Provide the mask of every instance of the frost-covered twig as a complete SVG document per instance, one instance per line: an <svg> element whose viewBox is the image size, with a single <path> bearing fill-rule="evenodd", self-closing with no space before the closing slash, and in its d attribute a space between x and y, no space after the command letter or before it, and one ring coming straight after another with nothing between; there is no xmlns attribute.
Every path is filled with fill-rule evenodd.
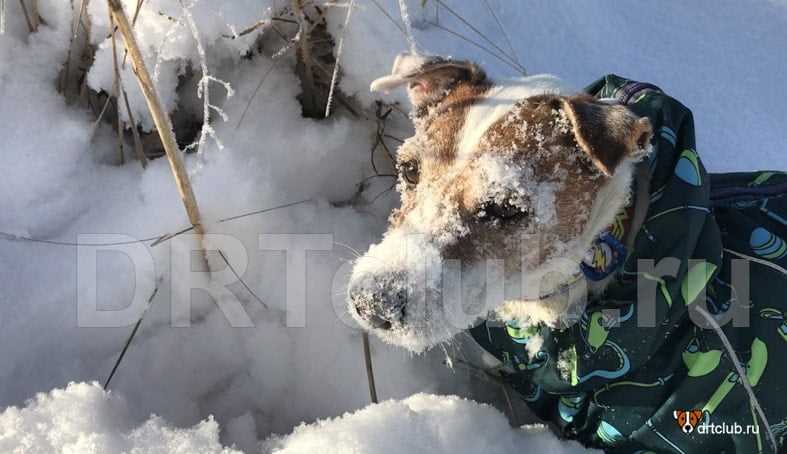
<svg viewBox="0 0 787 454"><path fill-rule="evenodd" d="M270 20L265 19L261 19L256 22L250 26L245 28L241 32L237 32L234 26L230 26L232 34L231 35L223 34L222 37L230 39L237 39L248 34L253 32L259 28L270 23Z"/></svg>
<svg viewBox="0 0 787 454"><path fill-rule="evenodd" d="M409 14L407 5L405 0L400 0L398 1L400 12L401 17L404 24L406 36L410 47L410 52L413 54L419 54L417 43L413 31L412 25Z"/></svg>
<svg viewBox="0 0 787 454"><path fill-rule="evenodd" d="M154 65L153 76L153 81L157 82L159 78L161 65L163 62L164 48L172 39L179 27L183 25L180 20L175 20L172 25L167 31L164 36L156 51L156 60Z"/></svg>
<svg viewBox="0 0 787 454"><path fill-rule="evenodd" d="M224 111L219 107L210 103L210 92L209 87L211 82L215 82L223 86L226 92L228 98L234 96L234 91L229 83L211 75L208 71L206 54L200 38L198 29L189 9L192 4L187 7L183 0L178 0L183 10L183 17L194 39L197 48L202 76L198 82L197 91L198 98L203 100L203 122L199 139L186 147L186 150L196 148L199 152L206 143L208 137L212 138L219 149L223 149L223 145L216 135L215 131L210 124L211 111L215 111L226 123L228 117Z"/></svg>
<svg viewBox="0 0 787 454"><path fill-rule="evenodd" d="M330 84L329 92L326 105L325 114L326 119L330 114L330 112L339 71L341 58L343 50L344 39L350 20L353 11L355 0L350 0L349 2L347 14L345 18L344 24L337 48L336 58Z"/></svg>
<svg viewBox="0 0 787 454"><path fill-rule="evenodd" d="M268 19L261 19L256 22L255 23L239 32L236 32L234 28L231 27L232 34L222 34L222 38L233 39L237 39L241 37L251 33L263 26L271 24L273 22L282 22L286 23L297 24L297 21L289 19L278 17L272 17Z"/></svg>

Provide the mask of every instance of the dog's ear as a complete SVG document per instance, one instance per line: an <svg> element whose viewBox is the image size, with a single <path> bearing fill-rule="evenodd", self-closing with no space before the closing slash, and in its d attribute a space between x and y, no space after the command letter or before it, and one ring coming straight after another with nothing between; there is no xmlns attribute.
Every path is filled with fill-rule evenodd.
<svg viewBox="0 0 787 454"><path fill-rule="evenodd" d="M605 175L610 176L614 173L618 165L627 157L644 152L652 136L652 128L648 119L638 117L625 106L605 103L599 101L588 95L580 95L563 98L563 106L571 122L575 138L581 149L590 157L593 162Z"/></svg>
<svg viewBox="0 0 787 454"><path fill-rule="evenodd" d="M444 97L448 90L458 82L465 81L475 84L484 83L486 79L486 74L482 69L473 63L468 61L453 60L444 58L409 54L398 55L393 66L391 75L380 78L372 82L370 89L374 91L387 91L407 84L409 98L415 110L427 104L435 102Z"/></svg>
<svg viewBox="0 0 787 454"><path fill-rule="evenodd" d="M681 411L677 410L674 410L673 413L673 417L676 421L677 420L680 418Z"/></svg>

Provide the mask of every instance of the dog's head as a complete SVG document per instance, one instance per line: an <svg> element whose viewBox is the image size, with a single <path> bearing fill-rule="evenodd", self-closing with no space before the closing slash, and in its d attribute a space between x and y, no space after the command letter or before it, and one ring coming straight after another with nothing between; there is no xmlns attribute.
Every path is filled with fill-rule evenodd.
<svg viewBox="0 0 787 454"><path fill-rule="evenodd" d="M595 236L608 225L626 201L633 163L643 156L651 135L651 125L622 106L600 102L586 95L567 95L557 78L549 76L534 76L503 85L493 84L479 67L469 62L404 55L398 58L392 74L375 82L372 89L388 89L407 84L416 133L399 148L397 158L401 207L393 213L385 237L356 262L348 289L351 311L362 325L386 341L419 351L445 340L495 308L508 318L549 321L577 297L560 295L571 284L584 283L578 266Z"/></svg>

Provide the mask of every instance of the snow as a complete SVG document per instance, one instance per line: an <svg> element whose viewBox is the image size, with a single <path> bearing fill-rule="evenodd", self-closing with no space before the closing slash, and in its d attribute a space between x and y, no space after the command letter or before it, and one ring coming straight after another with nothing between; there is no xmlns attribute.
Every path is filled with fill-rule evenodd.
<svg viewBox="0 0 787 454"><path fill-rule="evenodd" d="M296 425L361 409L368 404L359 330L345 310L344 289L355 253L378 241L397 196L390 192L356 209L340 203L354 198L359 181L373 174L368 160L376 128L373 113L375 99L407 103L403 89L386 94L369 93L370 82L389 73L395 55L409 48L396 0L377 0L396 25L372 2L360 1L345 28L346 7L326 7L328 30L336 38L345 30L339 89L367 109L358 120L344 111L323 122L301 118L292 52L284 52L240 120L263 75L275 64L269 57L242 58L261 34L268 56L287 46L266 26L236 39L227 38L280 11L288 2L282 0L202 1L185 1L196 24L210 74L230 83L236 94L228 100L222 84L210 84L211 102L227 113L228 122L215 115L212 126L224 149L212 141L185 159L209 233L231 236L214 238L254 293L272 309L266 309L239 284L209 287L225 309L243 307L254 327L233 327L205 290L194 290L190 327L173 327L172 307L183 307L186 282L205 283L183 269L191 240L181 237L155 247L135 245L97 252L96 303L102 309L127 307L137 289L141 303L128 313L132 324L155 285L160 288L107 395L88 382L105 379L131 329L130 325L99 328L78 327L80 305L91 293L90 277L76 272L79 256L73 247L13 240L0 234L0 409L0 452L63 452L135 452L220 452L233 446L251 453L270 435L290 433ZM787 26L787 5L781 0L746 2L723 0L653 2L626 9L613 0L583 3L566 0L523 5L516 0L490 0L520 60L530 74L551 73L577 88L608 72L656 83L695 111L699 151L710 170L786 169L784 114L787 92L778 89L787 70L782 32ZM17 1L6 1L6 33L0 36L0 233L74 243L80 234L109 234L145 238L183 229L188 223L166 161L157 158L143 171L135 160L119 167L113 128L103 124L93 133L94 114L79 104L68 104L54 87L69 46L72 1L38 0L46 25L29 35ZM420 395L408 400L387 402L339 419L298 428L292 436L278 439L282 450L322 441L383 449L415 432L436 451L473 444L474 437L508 449L559 449L543 429L509 430L499 412L466 401ZM149 68L159 67L157 85L167 109L192 111L201 119L203 105L186 67L198 74L202 59L178 0L146 0L135 29ZM371 339L378 391L383 399L402 399L418 392L454 394L500 405L500 391L463 370L443 367L446 356L473 356L472 347L461 338L447 347L416 356ZM417 47L432 54L474 59L496 78L518 77L521 71L443 29L454 30L488 48L490 44L434 2L407 1ZM112 59L106 2L93 0L88 9L92 43L99 47L87 75L91 89L112 89ZM500 26L481 1L444 0L501 48L509 49ZM300 260L276 250L292 240L270 236L261 251L259 234L333 235L333 250L312 250ZM136 119L148 130L152 124L128 63L121 74ZM288 266L302 263L307 271L300 296L287 293ZM306 327L285 327L287 298L300 299ZM224 223L217 219L307 199L295 206ZM361 196L368 202L387 189L393 181L375 177ZM403 138L409 136L407 121L393 113L389 132ZM132 265L126 253L148 258ZM122 0L128 12L137 0ZM389 424L402 430L386 433ZM453 440L450 434L472 434Z"/></svg>
<svg viewBox="0 0 787 454"><path fill-rule="evenodd" d="M6 34L0 37L0 107L3 166L4 174L0 181L0 204L3 212L2 227L5 232L16 233L57 234L73 215L85 208L81 194L85 183L74 177L84 172L85 167L92 167L92 161L84 154L88 149L88 113L69 109L54 89L60 65L65 59L69 31L67 26L55 28L44 27L38 34L25 39L26 26L23 22L8 20ZM53 24L67 23L70 12L62 8L52 10L51 20ZM44 111L49 118L58 120L58 128L50 128L39 122ZM6 15L13 17L19 13L16 2L8 2ZM69 183L67 190L62 189L64 181Z"/></svg>
<svg viewBox="0 0 787 454"><path fill-rule="evenodd" d="M520 428L511 428L503 414L491 407L454 396L437 396L426 394L416 394L403 400L383 402L335 419L319 421L315 424L298 426L287 438L269 440L268 445L275 454L294 454L316 452L328 454L348 454L357 452L387 454L406 452L429 452L437 454L458 454L532 452L545 454L562 453L566 454L591 452L576 444L559 441L545 426L537 424Z"/></svg>
<svg viewBox="0 0 787 454"><path fill-rule="evenodd" d="M0 413L0 451L10 454L48 454L57 452L64 454L110 454L117 453L140 454L182 454L198 452L204 454L241 454L238 450L222 447L219 441L219 427L213 418L209 418L188 429L174 428L155 415L140 425L135 425L129 415L127 401L121 397L105 392L95 383L71 383L64 389L58 389L36 395L24 408L10 407Z"/></svg>
<svg viewBox="0 0 787 454"><path fill-rule="evenodd" d="M510 453L525 448L546 454L556 453L567 454L589 452L576 444L561 442L543 425L536 424L521 428L511 428L505 416L492 407L454 396L416 394L403 400L389 400L343 416L298 426L290 435L271 438L262 443L238 438L240 444L246 444L250 451L281 454L301 454L318 452L328 454L374 453L381 454L428 450L435 454ZM38 394L22 408L10 407L0 413L0 451L11 454L47 454L55 452L66 454L184 454L188 453L215 454L241 454L236 445L225 447L219 441L219 426L211 416L189 428L175 428L154 414L142 423L136 423L130 415L127 400L113 393L103 391L97 383L69 383L66 388ZM231 430L246 433L253 428L252 417L242 416L230 423Z"/></svg>
<svg viewBox="0 0 787 454"><path fill-rule="evenodd" d="M196 69L206 58L215 58L214 65L221 60L238 61L262 31L262 27L242 36L238 34L258 20L268 19L273 13L274 1L236 0L230 3L201 0L148 0L140 10L135 27L137 40L148 67L155 75L163 105L170 111L174 110L178 101L177 89L178 77L182 75L190 62ZM90 1L87 8L91 23L91 42L99 46L94 61L88 74L88 85L98 91L112 92L114 72L107 1ZM121 78L128 94L134 118L141 123L144 130L150 130L154 127L144 99L136 84L131 64L121 65ZM121 0L125 10L131 19L136 10L137 0ZM205 55L202 46L207 46L214 51L209 57ZM191 30L191 20L199 24L197 32ZM119 33L116 37L121 50L123 41ZM126 112L121 110L121 119L128 121ZM118 52L121 63L123 52Z"/></svg>

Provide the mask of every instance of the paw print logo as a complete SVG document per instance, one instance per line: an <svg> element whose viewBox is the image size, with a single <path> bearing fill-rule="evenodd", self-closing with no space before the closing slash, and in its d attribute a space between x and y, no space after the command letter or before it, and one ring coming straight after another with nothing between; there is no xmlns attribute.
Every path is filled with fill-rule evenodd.
<svg viewBox="0 0 787 454"><path fill-rule="evenodd" d="M702 418L702 410L676 410L673 412L673 416L682 431L687 434L691 434L695 430Z"/></svg>

